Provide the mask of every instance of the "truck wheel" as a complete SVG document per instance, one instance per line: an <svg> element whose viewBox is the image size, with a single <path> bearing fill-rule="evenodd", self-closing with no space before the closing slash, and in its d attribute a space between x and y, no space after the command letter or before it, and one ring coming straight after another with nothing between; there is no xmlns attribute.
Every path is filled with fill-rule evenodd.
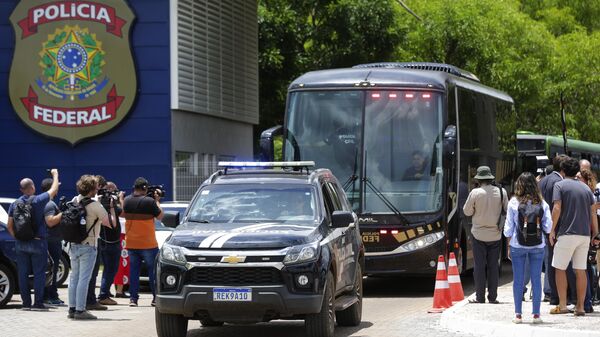
<svg viewBox="0 0 600 337"><path fill-rule="evenodd" d="M157 308L155 308L155 320L157 332L158 337L185 337L187 334L188 319L181 315L171 314L163 314L159 312Z"/></svg>
<svg viewBox="0 0 600 337"><path fill-rule="evenodd" d="M305 326L308 337L333 337L334 335L335 322L334 311L334 304L335 288L333 274L330 271L327 276L323 299L320 313L307 315L305 319Z"/></svg>
<svg viewBox="0 0 600 337"><path fill-rule="evenodd" d="M209 327L216 327L223 326L224 322L220 321L215 321L210 318L203 318L205 319L200 319L200 322L202 326Z"/></svg>
<svg viewBox="0 0 600 337"><path fill-rule="evenodd" d="M62 254L59 260L59 263L57 275L57 282L56 286L58 287L62 286L67 279L69 274L70 265L68 259L64 256L66 255Z"/></svg>
<svg viewBox="0 0 600 337"><path fill-rule="evenodd" d="M11 299L15 289L15 279L13 274L10 268L4 264L0 264L0 308L4 307Z"/></svg>
<svg viewBox="0 0 600 337"><path fill-rule="evenodd" d="M357 264L354 286L353 290L354 294L359 300L351 306L341 311L336 311L336 321L339 326L356 326L360 325L362 317L362 299L363 295L362 278L362 273L361 269L360 264Z"/></svg>

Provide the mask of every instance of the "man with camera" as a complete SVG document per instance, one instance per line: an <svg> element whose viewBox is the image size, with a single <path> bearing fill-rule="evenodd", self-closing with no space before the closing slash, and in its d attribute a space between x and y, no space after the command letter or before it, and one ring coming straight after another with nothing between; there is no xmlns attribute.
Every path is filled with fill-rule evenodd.
<svg viewBox="0 0 600 337"><path fill-rule="evenodd" d="M23 195L9 206L7 228L9 233L16 238L15 249L18 268L18 282L24 310L43 311L48 311L48 307L43 304L43 297L45 282L45 271L47 266L48 252L47 238L48 234L44 214L45 207L49 200L55 197L59 189L58 170L53 168L50 172L52 176L52 184L48 191L35 196L36 188L31 178L25 178L20 181L20 190ZM31 270L34 276L33 286L34 290L34 303L31 299L31 288L29 282L29 270ZM26 228L31 229L29 233Z"/></svg>
<svg viewBox="0 0 600 337"><path fill-rule="evenodd" d="M155 287L155 277L154 262L159 250L155 234L155 218L159 220L163 218L163 212L160 206L159 198L165 195L163 191L155 186L150 186L147 180L142 177L135 179L133 194L126 197L123 202L123 215L126 220L126 231L125 238L130 258L130 306L138 306L139 279L142 260L145 264L149 275L149 281L153 296L152 305L154 305Z"/></svg>
<svg viewBox="0 0 600 337"><path fill-rule="evenodd" d="M121 227L118 218L122 211L120 204L119 192L114 183L108 184L105 178L101 175L97 175L98 185L98 190L96 198L108 212L112 201L117 219L116 223L111 223L111 227L101 227L98 242L98 253L92 276L89 283L86 305L86 310L107 310L106 305L115 305L118 303L110 297L110 288L118 270L119 260L121 252L120 237ZM104 266L101 280L100 293L96 300L95 287L100 264Z"/></svg>

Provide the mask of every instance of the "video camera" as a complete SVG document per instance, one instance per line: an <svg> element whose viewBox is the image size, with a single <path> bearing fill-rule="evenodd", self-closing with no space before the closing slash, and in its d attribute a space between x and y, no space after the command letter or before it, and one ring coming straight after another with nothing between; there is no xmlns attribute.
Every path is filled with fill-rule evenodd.
<svg viewBox="0 0 600 337"><path fill-rule="evenodd" d="M165 196L165 192L164 185L151 185L147 187L147 196L154 198L156 192L157 193L159 194L157 195L161 198Z"/></svg>
<svg viewBox="0 0 600 337"><path fill-rule="evenodd" d="M120 192L121 191L117 190L111 191L105 188L103 188L98 190L97 195L98 195L98 199L104 208L108 210L110 209L110 201L113 200L113 206L117 205L119 201L119 197L118 196Z"/></svg>

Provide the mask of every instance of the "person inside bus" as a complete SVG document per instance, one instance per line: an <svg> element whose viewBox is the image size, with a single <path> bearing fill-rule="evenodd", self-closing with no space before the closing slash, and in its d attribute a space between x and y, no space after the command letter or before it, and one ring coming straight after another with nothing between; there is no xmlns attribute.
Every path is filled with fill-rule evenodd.
<svg viewBox="0 0 600 337"><path fill-rule="evenodd" d="M417 150L412 153L412 165L405 170L402 180L420 180L425 178L429 175L426 171L427 163L427 159L423 152L419 150Z"/></svg>

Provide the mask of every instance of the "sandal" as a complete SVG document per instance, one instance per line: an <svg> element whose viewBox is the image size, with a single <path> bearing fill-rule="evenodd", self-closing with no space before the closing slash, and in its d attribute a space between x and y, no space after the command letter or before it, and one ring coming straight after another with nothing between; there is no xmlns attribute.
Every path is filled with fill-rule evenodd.
<svg viewBox="0 0 600 337"><path fill-rule="evenodd" d="M560 306L556 306L552 308L549 313L552 314L565 314L569 313L569 310L565 308L566 309L561 309Z"/></svg>
<svg viewBox="0 0 600 337"><path fill-rule="evenodd" d="M574 316L585 316L585 312L583 312L575 311L574 314Z"/></svg>

